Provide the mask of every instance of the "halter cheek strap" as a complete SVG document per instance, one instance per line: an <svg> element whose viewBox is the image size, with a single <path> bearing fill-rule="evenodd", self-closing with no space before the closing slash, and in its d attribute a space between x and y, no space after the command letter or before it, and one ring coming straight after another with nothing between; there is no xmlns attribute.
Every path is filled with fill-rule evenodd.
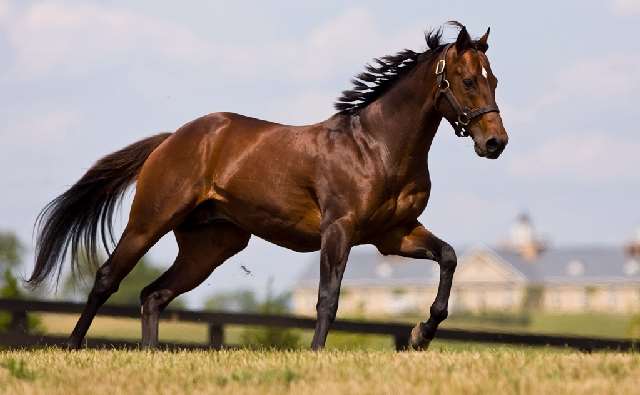
<svg viewBox="0 0 640 395"><path fill-rule="evenodd" d="M494 112L500 113L499 107L494 103L488 106L471 109L462 106L453 93L451 89L450 84L446 77L446 56L451 44L449 44L444 49L441 56L436 65L436 80L438 88L435 99L436 107L442 97L446 98L456 115L456 119L452 121L451 119L445 117L454 129L455 133L458 137L465 137L469 136L468 126L474 119L478 118L487 113Z"/></svg>

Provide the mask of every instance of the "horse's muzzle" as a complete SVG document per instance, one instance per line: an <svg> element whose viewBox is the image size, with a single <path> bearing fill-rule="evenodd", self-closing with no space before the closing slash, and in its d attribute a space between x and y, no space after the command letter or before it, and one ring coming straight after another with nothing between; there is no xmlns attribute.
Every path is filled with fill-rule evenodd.
<svg viewBox="0 0 640 395"><path fill-rule="evenodd" d="M501 154L504 150L509 140L503 138L495 137L490 137L483 143L479 144L476 142L474 146L476 153L481 157L485 157L489 159L497 159Z"/></svg>
<svg viewBox="0 0 640 395"><path fill-rule="evenodd" d="M491 138L486 141L485 146L487 154L487 158L494 159L498 158L505 148L508 142L504 139L495 138Z"/></svg>

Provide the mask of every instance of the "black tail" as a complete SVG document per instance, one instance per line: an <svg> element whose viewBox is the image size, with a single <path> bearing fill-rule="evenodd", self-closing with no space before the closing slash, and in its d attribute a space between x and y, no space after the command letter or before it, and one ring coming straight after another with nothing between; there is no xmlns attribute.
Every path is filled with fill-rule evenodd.
<svg viewBox="0 0 640 395"><path fill-rule="evenodd" d="M32 287L37 287L57 270L59 278L63 261L67 255L67 250L71 247L71 259L72 269L76 270L81 253L91 264L98 265L98 232L103 245L107 252L114 241L113 233L112 216L127 189L135 180L144 163L152 152L171 134L163 133L144 139L101 159L71 188L48 204L40 213L36 222L37 233L34 270L27 282Z"/></svg>

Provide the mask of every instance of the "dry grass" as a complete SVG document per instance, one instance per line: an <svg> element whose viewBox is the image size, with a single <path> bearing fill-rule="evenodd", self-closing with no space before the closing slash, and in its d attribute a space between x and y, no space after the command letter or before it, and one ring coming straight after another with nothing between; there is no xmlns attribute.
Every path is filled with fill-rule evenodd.
<svg viewBox="0 0 640 395"><path fill-rule="evenodd" d="M586 354L542 349L535 350L486 349L481 351L433 351L422 353L398 353L379 351L273 352L238 351L204 352L84 351L70 353L58 350L18 351L0 351L0 392L15 394L119 394L123 393L150 394L212 393L257 394L444 394L553 393L608 394L639 393L640 355L611 353Z"/></svg>
<svg viewBox="0 0 640 395"><path fill-rule="evenodd" d="M141 326L140 319L132 319L97 316L92 324L87 337L100 338L121 339L139 341L141 337ZM208 339L208 329L206 324L166 321L161 321L159 335L161 341L173 343L206 343ZM332 348L347 349L367 349L390 350L394 348L393 339L389 336L351 334L332 332L329 337L328 346ZM68 314L39 314L43 333L64 336L69 336L79 316ZM225 344L243 344L243 339L242 333L248 328L245 326L226 325L225 330ZM310 345L313 332L309 330L299 330L295 332L300 335L300 347L306 348Z"/></svg>
<svg viewBox="0 0 640 395"><path fill-rule="evenodd" d="M585 354L563 349L538 349L435 342L431 351L424 353L393 353L390 338L372 338L366 341L361 336L332 333L329 339L330 351L317 354L305 351L286 352L254 351L194 352L84 351L68 353L58 350L20 351L0 351L0 394L92 394L151 393L171 394L188 393L279 394L284 393L307 394L348 394L550 393L623 394L640 392L637 382L640 375L640 354L597 353ZM139 339L139 320L98 317L92 327L91 336ZM200 342L206 340L206 325L162 322L161 336L165 341ZM42 315L43 325L47 333L68 334L75 322L75 316ZM233 343L237 340L240 329L231 327L227 333L227 340ZM358 350L340 350L347 345ZM302 343L309 344L306 332Z"/></svg>
<svg viewBox="0 0 640 395"><path fill-rule="evenodd" d="M130 339L139 340L141 336L141 326L140 319L132 319L97 316L92 324L88 333L88 337L97 337L117 339ZM208 341L207 325L195 323L162 321L160 328L160 337L161 341L181 343L202 343ZM67 336L70 334L78 318L78 315L56 314L39 314L44 332L51 334Z"/></svg>

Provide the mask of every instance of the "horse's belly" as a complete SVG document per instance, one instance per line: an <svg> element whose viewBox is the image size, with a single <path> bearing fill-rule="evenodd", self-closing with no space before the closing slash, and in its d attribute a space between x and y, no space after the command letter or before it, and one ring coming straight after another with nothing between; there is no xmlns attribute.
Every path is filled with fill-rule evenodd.
<svg viewBox="0 0 640 395"><path fill-rule="evenodd" d="M226 219L236 224L243 229L263 239L283 247L300 252L317 251L320 247L320 214L318 209L309 204L283 204L282 207L271 202L267 205L244 201L233 200L233 204L231 201L217 203L217 212L222 213Z"/></svg>

